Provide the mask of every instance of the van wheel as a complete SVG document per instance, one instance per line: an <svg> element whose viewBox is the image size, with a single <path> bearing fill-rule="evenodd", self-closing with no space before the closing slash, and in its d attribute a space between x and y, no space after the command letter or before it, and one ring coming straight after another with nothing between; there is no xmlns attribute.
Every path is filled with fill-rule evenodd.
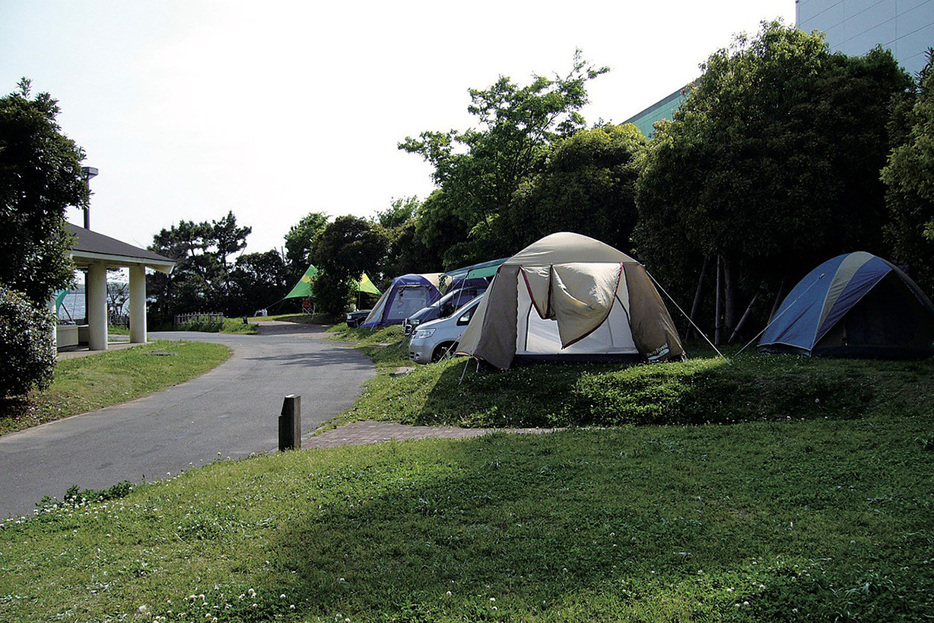
<svg viewBox="0 0 934 623"><path fill-rule="evenodd" d="M457 347L457 342L446 342L438 345L433 352L432 357L432 362L436 362L453 357Z"/></svg>

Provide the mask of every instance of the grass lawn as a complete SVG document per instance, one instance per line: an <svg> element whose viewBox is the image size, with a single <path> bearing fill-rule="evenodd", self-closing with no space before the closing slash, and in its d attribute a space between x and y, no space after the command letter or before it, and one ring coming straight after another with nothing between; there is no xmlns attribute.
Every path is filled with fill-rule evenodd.
<svg viewBox="0 0 934 623"><path fill-rule="evenodd" d="M120 500L59 507L23 523L8 523L0 532L0 621L54 620L389 621L917 621L934 612L934 494L930 485L934 464L930 418L897 417L674 427L646 426L522 436L501 434L470 440L413 442L279 454L196 469L168 482L138 487Z"/></svg>
<svg viewBox="0 0 934 623"><path fill-rule="evenodd" d="M24 522L8 520L0 530L0 621L433 621L921 621L934 615L934 420L931 408L933 362L857 362L749 355L731 361L703 356L685 363L647 366L543 366L477 373L459 360L392 375L405 360L404 341L392 331L337 331L343 339L357 339L373 352L381 371L347 418L487 425L563 425L569 429L544 435L495 434L468 440L434 440L276 454L192 470L169 481L133 488L121 486L103 496L77 493Z"/></svg>
<svg viewBox="0 0 934 623"><path fill-rule="evenodd" d="M0 434L7 433L134 399L186 381L214 368L229 357L231 351L223 345L193 342L156 341L145 345L60 361L56 365L53 384L48 390L31 392L28 396L0 401Z"/></svg>

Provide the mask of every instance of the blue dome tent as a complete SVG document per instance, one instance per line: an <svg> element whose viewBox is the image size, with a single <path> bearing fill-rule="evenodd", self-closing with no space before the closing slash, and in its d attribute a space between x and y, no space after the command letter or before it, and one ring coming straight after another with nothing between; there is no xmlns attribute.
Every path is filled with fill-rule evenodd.
<svg viewBox="0 0 934 623"><path fill-rule="evenodd" d="M360 326L364 328L372 328L403 323L404 319L428 305L438 300L441 296L438 285L440 274L407 274L394 278L391 285L385 292L365 320Z"/></svg>
<svg viewBox="0 0 934 623"><path fill-rule="evenodd" d="M934 355L934 304L905 273L886 260L865 252L856 252L838 256L823 263L805 276L785 298L763 335L758 347L761 352L804 354L818 356L903 358L921 358Z"/></svg>

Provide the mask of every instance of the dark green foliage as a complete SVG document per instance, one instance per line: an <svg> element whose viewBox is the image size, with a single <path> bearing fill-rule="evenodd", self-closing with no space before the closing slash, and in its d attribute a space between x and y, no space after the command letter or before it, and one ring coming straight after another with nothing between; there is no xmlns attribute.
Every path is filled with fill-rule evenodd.
<svg viewBox="0 0 934 623"><path fill-rule="evenodd" d="M52 314L38 307L21 294L0 284L0 398L23 395L33 389L45 389L51 384L56 360L53 331L55 326Z"/></svg>
<svg viewBox="0 0 934 623"><path fill-rule="evenodd" d="M170 275L158 273L147 276L147 290L155 300L150 309L151 321L154 326L171 323L174 315L182 313L213 312L231 314L241 310L244 302L240 300L233 300L234 292L231 284L229 256L246 247L246 238L251 231L251 227L238 227L233 212L218 221L196 223L185 220L156 234L149 249L177 261L176 267ZM253 309L266 305L270 301L250 301L244 306ZM274 283L278 276L271 276Z"/></svg>
<svg viewBox="0 0 934 623"><path fill-rule="evenodd" d="M895 109L892 131L900 139L898 145L890 154L881 176L887 187L887 204L891 218L886 233L894 249L896 259L907 264L913 277L926 292L934 293L934 189L934 51L930 51L928 62L918 77L917 87Z"/></svg>
<svg viewBox="0 0 934 623"><path fill-rule="evenodd" d="M236 260L230 273L231 293L226 312L232 316L252 316L257 309L265 308L280 300L292 285L289 280L287 267L280 253L274 249L263 253L248 253L240 255Z"/></svg>
<svg viewBox="0 0 934 623"><path fill-rule="evenodd" d="M361 273L380 274L389 242L383 229L375 226L363 219L348 215L336 218L318 237L311 260L321 272L315 282L316 301L321 312L332 317L338 317L345 311L352 296L352 283L360 277Z"/></svg>
<svg viewBox="0 0 934 623"><path fill-rule="evenodd" d="M285 258L288 270L288 283L293 284L301 278L311 263L312 252L318 238L327 226L330 217L322 212L310 212L295 225L291 227L285 237Z"/></svg>
<svg viewBox="0 0 934 623"><path fill-rule="evenodd" d="M437 272L442 264L441 259L434 254L417 234L417 229L423 207L415 196L405 199L395 199L387 211L377 212L377 221L384 231L388 242L388 250L386 259L382 267L384 276L388 278L411 273L419 274Z"/></svg>
<svg viewBox="0 0 934 623"><path fill-rule="evenodd" d="M635 183L639 172L635 162L646 145L646 139L634 125L622 126L607 125L590 130L580 130L572 136L557 142L539 173L524 182L514 196L507 216L515 236L516 251L551 233L565 231L579 233L602 241L626 253L631 251L631 234L636 223Z"/></svg>
<svg viewBox="0 0 934 623"><path fill-rule="evenodd" d="M55 291L66 287L73 281L73 267L68 254L73 239L65 229L64 213L68 206L86 206L89 192L80 170L84 151L63 134L56 121L59 110L57 102L44 92L30 98L30 82L24 78L19 85L19 91L0 99L0 222L4 223L0 231L0 283L23 293L36 304L43 305L52 298Z"/></svg>
<svg viewBox="0 0 934 623"><path fill-rule="evenodd" d="M791 285L813 266L839 253L857 250L882 253L881 230L885 222L883 188L878 178L889 146L886 130L890 98L906 89L911 81L889 52L877 48L862 58L830 53L822 37L773 23L765 24L754 40L738 39L734 47L713 53L672 122L660 124L648 149L638 187L639 219L636 235L637 253L664 283L673 285L676 300L690 301L704 258L722 257L726 293L725 320L728 327L735 327L746 303L762 286L772 299L783 280Z"/></svg>

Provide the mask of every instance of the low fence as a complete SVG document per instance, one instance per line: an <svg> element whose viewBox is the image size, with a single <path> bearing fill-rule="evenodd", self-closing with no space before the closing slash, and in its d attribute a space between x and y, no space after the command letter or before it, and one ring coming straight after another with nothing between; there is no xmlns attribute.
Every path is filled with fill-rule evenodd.
<svg viewBox="0 0 934 623"><path fill-rule="evenodd" d="M183 326L187 326L195 324L200 325L218 325L223 326L224 322L224 315L221 313L199 313L176 314L174 318L174 327L177 329Z"/></svg>

